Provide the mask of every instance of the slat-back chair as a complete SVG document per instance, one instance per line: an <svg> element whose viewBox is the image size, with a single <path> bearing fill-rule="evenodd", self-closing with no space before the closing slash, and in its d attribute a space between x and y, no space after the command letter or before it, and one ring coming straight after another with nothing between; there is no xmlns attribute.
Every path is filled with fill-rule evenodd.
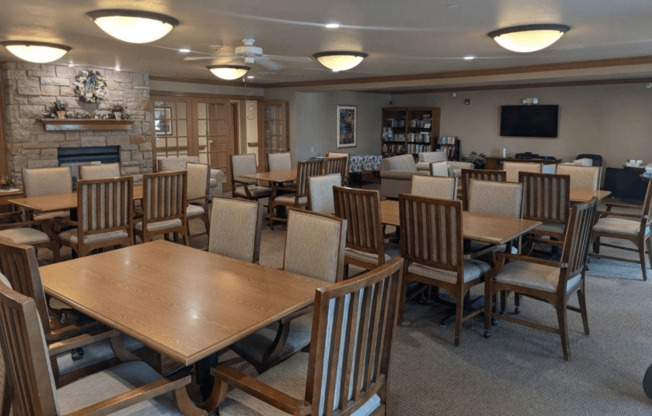
<svg viewBox="0 0 652 416"><path fill-rule="evenodd" d="M518 173L522 171L538 173L542 173L543 169L543 163L526 162L504 161L503 164L503 169L506 173L506 182L518 182Z"/></svg>
<svg viewBox="0 0 652 416"><path fill-rule="evenodd" d="M94 179L102 179L119 177L121 176L120 167L120 162L110 163L94 164L82 165L78 166L79 175L79 179L87 180Z"/></svg>
<svg viewBox="0 0 652 416"><path fill-rule="evenodd" d="M334 214L334 207L333 186L342 186L342 177L339 173L325 175L308 177L308 210L321 213L330 214Z"/></svg>
<svg viewBox="0 0 652 416"><path fill-rule="evenodd" d="M187 197L188 204L186 210L188 222L192 219L200 219L204 224L207 233L209 229L209 214L208 210L209 200L210 176L211 167L207 164L187 162L186 166L188 186ZM188 223L188 233L190 236L190 229Z"/></svg>
<svg viewBox="0 0 652 416"><path fill-rule="evenodd" d="M410 194L423 196L431 198L446 199L455 199L457 192L457 178L453 177L432 176L412 175Z"/></svg>
<svg viewBox="0 0 652 416"><path fill-rule="evenodd" d="M63 166L59 167L35 168L24 168L22 171L22 180L26 197L38 196L73 192L72 170L70 166ZM57 212L37 213L28 212L30 219L43 221L44 220L50 220L57 217L69 217L70 211L55 211Z"/></svg>
<svg viewBox="0 0 652 416"><path fill-rule="evenodd" d="M461 169L461 191L463 207L464 210L468 210L468 201L470 180L473 179L489 181L506 182L506 172L502 170L467 169Z"/></svg>
<svg viewBox="0 0 652 416"><path fill-rule="evenodd" d="M346 220L348 224L347 229L344 276L348 278L348 270L350 264L366 270L370 270L383 264L391 258L391 254L386 254L380 212L380 193L376 190L342 187L337 186L333 188L335 215ZM397 247L394 251L394 256L400 255Z"/></svg>
<svg viewBox="0 0 652 416"><path fill-rule="evenodd" d="M560 335L564 359L570 359L570 349L568 338L567 309L581 313L585 334L589 335L589 330L585 296L585 268L592 226L594 219L597 200L594 199L586 203L573 206L568 220L561 258L559 262L508 253L498 253L496 265L487 275L485 283L485 302L484 317L485 336L489 338L492 318L509 321ZM512 291L550 304L556 309L558 328L518 318L513 315L504 314L504 302L501 308L501 313L497 313L494 306L496 295L505 291ZM568 305L569 297L574 293L578 295L579 307Z"/></svg>
<svg viewBox="0 0 652 416"><path fill-rule="evenodd" d="M347 231L347 221L335 216L294 209L289 209L283 264L283 270L332 283L343 280L344 254ZM231 346L233 350L254 366L260 374L310 344L310 330L312 322L311 308L306 308L256 332Z"/></svg>
<svg viewBox="0 0 652 416"><path fill-rule="evenodd" d="M335 414L378 415L387 413L389 364L398 315L398 299L401 289L401 279L402 259L396 259L363 275L316 291L311 341L309 353L299 353L254 379L233 368L220 366L213 370L216 381L209 408L213 408L226 398L219 408L219 414L223 416L238 415L245 411L261 414L276 414L279 409L292 414ZM229 384L238 389L226 394ZM258 399L266 403L261 405Z"/></svg>
<svg viewBox="0 0 652 416"><path fill-rule="evenodd" d="M348 175L348 157L341 157L329 156L324 161L324 174L332 174L339 173L342 177L342 178L346 179Z"/></svg>
<svg viewBox="0 0 652 416"><path fill-rule="evenodd" d="M600 176L601 168L598 166L582 166L570 164L557 164L555 173L565 175L570 175L570 183L572 188L576 188L596 190L599 188L600 182Z"/></svg>
<svg viewBox="0 0 652 416"><path fill-rule="evenodd" d="M263 198L269 197L272 191L271 188L258 185L257 180L244 178L241 175L257 173L256 155L252 153L251 154L231 155L230 160L232 195L233 197L257 200Z"/></svg>
<svg viewBox="0 0 652 416"><path fill-rule="evenodd" d="M570 209L570 175L519 172L519 180L523 185L523 208L522 217L525 219L541 221L543 224L529 232L526 252L530 252L534 242L556 245L562 245L564 238L565 229Z"/></svg>
<svg viewBox="0 0 652 416"><path fill-rule="evenodd" d="M264 206L258 202L232 198L213 198L211 210L211 216L208 249L209 252L234 258L253 263L257 263L259 259Z"/></svg>
<svg viewBox="0 0 652 416"><path fill-rule="evenodd" d="M402 311L408 284L415 281L445 289L453 298L456 304L455 331L455 346L459 346L462 323L481 313L480 309L464 315L463 310L465 294L474 286L482 283L484 275L490 268L487 263L473 259L465 259L463 249L462 216L461 201L436 199L407 194L399 194L399 201L401 232L401 253L405 260L405 266L401 304Z"/></svg>
<svg viewBox="0 0 652 416"><path fill-rule="evenodd" d="M337 158L346 158L346 167L344 171L339 171L342 175L342 186L348 186L349 182L349 161L350 157L349 153L343 152L327 152L325 155L326 159Z"/></svg>
<svg viewBox="0 0 652 416"><path fill-rule="evenodd" d="M189 245L186 210L187 202L187 171L178 171L176 172L163 172L143 174L143 196L141 216L140 221L135 224L136 235L140 237L143 242L151 241L155 236L173 233L182 235L185 244Z"/></svg>
<svg viewBox="0 0 652 416"><path fill-rule="evenodd" d="M652 242L651 238L652 216L652 179L648 184L643 206L639 213L614 212L608 204L606 211L599 211L599 217L593 228L593 251L597 257L635 263L640 263L643 281L647 280L645 255L646 249L651 267L652 267ZM638 252L639 260L631 260L623 256L606 255L600 252L601 246L628 251ZM633 248L602 241L602 238L610 238L629 241L637 247Z"/></svg>
<svg viewBox="0 0 652 416"><path fill-rule="evenodd" d="M290 208L306 208L308 204L308 178L312 176L318 176L322 175L323 165L323 160L314 159L312 160L298 162L295 186L291 188L287 188L280 186L274 187L270 198L269 209L270 213L269 218L270 227L273 227L274 222L286 222L286 218L277 210L281 207ZM290 192L285 194L280 194L283 192Z"/></svg>
<svg viewBox="0 0 652 416"><path fill-rule="evenodd" d="M91 375L58 389L54 385L49 356L70 347L65 341L55 348L46 348L45 339L34 300L0 284L0 341L5 358L6 370L11 381L11 399L14 416L46 416L94 414L110 414L126 408L125 413L138 412L159 412L172 415L182 415L181 409L188 414L198 415L207 414L191 403L185 387L190 381L190 375L176 380L164 379L144 362L138 361L124 363L110 369ZM165 393L174 392L177 403Z"/></svg>
<svg viewBox="0 0 652 416"><path fill-rule="evenodd" d="M71 247L78 256L82 257L98 249L119 246L124 247L132 245L134 240L133 215L133 177L118 177L117 178L84 180L78 180L77 185L77 221L61 219L61 223L76 226L59 234L59 238L62 244Z"/></svg>
<svg viewBox="0 0 652 416"><path fill-rule="evenodd" d="M268 163L269 171L288 170L292 169L292 163L291 156L290 152L283 152L281 153L270 153L267 155L268 159Z"/></svg>

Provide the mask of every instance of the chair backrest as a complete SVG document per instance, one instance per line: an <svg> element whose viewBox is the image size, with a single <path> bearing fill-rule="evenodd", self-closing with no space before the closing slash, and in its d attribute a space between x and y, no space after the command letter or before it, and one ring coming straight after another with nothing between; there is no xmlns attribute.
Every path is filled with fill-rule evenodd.
<svg viewBox="0 0 652 416"><path fill-rule="evenodd" d="M341 178L346 178L348 173L348 157L336 157L332 156L334 157L329 157L324 160L324 174L333 174L338 173L343 177Z"/></svg>
<svg viewBox="0 0 652 416"><path fill-rule="evenodd" d="M188 201L192 201L205 202L209 193L210 181L210 165L206 164L188 162L186 165L188 187L187 196Z"/></svg>
<svg viewBox="0 0 652 416"><path fill-rule="evenodd" d="M14 243L5 239L0 239L0 271L7 279L10 283L12 288L20 293L33 299L36 304L43 329L48 333L51 331L47 302L40 276L39 267L36 252L33 246Z"/></svg>
<svg viewBox="0 0 652 416"><path fill-rule="evenodd" d="M347 220L346 248L376 255L379 265L384 263L384 238L382 230L382 222L380 214L380 196L379 191L366 189L342 187L336 186L333 190L336 216Z"/></svg>
<svg viewBox="0 0 652 416"><path fill-rule="evenodd" d="M288 214L283 265L283 270L323 280L332 283L343 279L344 255L347 231L347 224L346 220L329 215L310 212L305 210L289 209Z"/></svg>
<svg viewBox="0 0 652 416"><path fill-rule="evenodd" d="M208 248L209 252L226 256L253 263L258 262L259 258L264 206L256 201L250 200L230 198L213 198L212 202Z"/></svg>
<svg viewBox="0 0 652 416"><path fill-rule="evenodd" d="M577 204L573 205L566 228L566 232L564 242L561 258L561 264L566 265L565 269L565 273L561 273L557 289L560 295L565 294L566 288L566 281L584 272L587 260L588 249L597 203L597 198L582 204Z"/></svg>
<svg viewBox="0 0 652 416"><path fill-rule="evenodd" d="M570 176L566 175L520 172L519 177L520 181L523 185L523 210L522 217L526 219L538 220L547 223L561 224L565 225L568 219L570 207Z"/></svg>
<svg viewBox="0 0 652 416"><path fill-rule="evenodd" d="M241 175L253 173L256 173L257 169L256 158L256 153L248 153L250 154L231 155L230 159L231 167L231 174L232 184L235 188L233 181L239 181L252 184L256 183L256 181L252 179L242 178Z"/></svg>
<svg viewBox="0 0 652 416"><path fill-rule="evenodd" d="M401 230L401 237L400 242L402 255L408 263L415 263L434 268L457 273L458 281L463 278L463 245L461 201L426 198L421 196L406 194L399 194L399 206Z"/></svg>
<svg viewBox="0 0 652 416"><path fill-rule="evenodd" d="M288 170L292 169L292 165L291 154L288 152L281 153L271 153L267 154L268 160L269 171Z"/></svg>
<svg viewBox="0 0 652 416"><path fill-rule="evenodd" d="M147 230L147 224L157 222L180 219L184 225L186 221L187 189L187 171L174 171L172 172L163 172L143 174L143 198L142 205L144 214L143 217L143 227Z"/></svg>
<svg viewBox="0 0 652 416"><path fill-rule="evenodd" d="M339 172L334 174L331 174L309 177L308 182L308 209L314 212L329 214L334 214L333 186L342 186L342 178Z"/></svg>
<svg viewBox="0 0 652 416"><path fill-rule="evenodd" d="M603 160L603 159L601 155L593 154L578 154L576 158L577 159L591 159L592 161L592 166L602 166Z"/></svg>
<svg viewBox="0 0 652 416"><path fill-rule="evenodd" d="M503 161L503 169L506 173L506 182L518 182L518 173L521 171L538 173L542 173L543 165L540 163L523 162Z"/></svg>
<svg viewBox="0 0 652 416"><path fill-rule="evenodd" d="M99 179L121 177L120 166L120 162L115 163L91 164L85 165L81 165L78 167L80 179L88 180L89 179Z"/></svg>
<svg viewBox="0 0 652 416"><path fill-rule="evenodd" d="M78 237L79 241L83 241L85 236L125 230L133 240L133 177L118 177L105 179L81 180L77 182Z"/></svg>
<svg viewBox="0 0 652 416"><path fill-rule="evenodd" d="M502 170L467 169L461 169L461 184L463 209L468 210L469 183L471 179L475 179L489 181L506 182L506 172Z"/></svg>
<svg viewBox="0 0 652 416"><path fill-rule="evenodd" d="M348 410L366 402L379 392L386 389L392 345L399 313L399 297L401 292L403 259L397 258L380 267L355 278L316 291L305 399L312 403L312 414L346 414Z"/></svg>
<svg viewBox="0 0 652 416"><path fill-rule="evenodd" d="M46 345L44 333L39 321L39 314L34 300L0 283L0 339L6 367L12 387L11 391L12 395L11 400L14 415L54 416L59 414L57 408L54 379L49 356L46 350Z"/></svg>
<svg viewBox="0 0 652 416"><path fill-rule="evenodd" d="M453 177L429 176L413 175L411 181L411 194L423 196L431 198L446 199L455 199L457 192L457 179Z"/></svg>
<svg viewBox="0 0 652 416"><path fill-rule="evenodd" d="M570 175L570 184L571 188L576 188L597 190L599 188L600 178L600 167L596 166L584 166L568 164L558 164L556 167L556 174L565 175Z"/></svg>
<svg viewBox="0 0 652 416"><path fill-rule="evenodd" d="M471 179L469 189L468 211L471 213L507 217L520 218L522 210L522 199L523 185L520 183L486 181Z"/></svg>
<svg viewBox="0 0 652 416"><path fill-rule="evenodd" d="M322 175L323 167L323 160L315 159L297 162L297 171L295 195L295 199L298 203L299 199L307 196L308 190L308 178L314 176L318 176Z"/></svg>
<svg viewBox="0 0 652 416"><path fill-rule="evenodd" d="M59 167L35 168L24 168L22 172L23 185L25 192L25 196L29 197L73 192L73 188L72 175L70 166L63 166Z"/></svg>
<svg viewBox="0 0 652 416"><path fill-rule="evenodd" d="M442 161L440 162L431 162L430 165L430 175L435 176L440 176L444 177L451 176L450 173L449 165L447 161Z"/></svg>
<svg viewBox="0 0 652 416"><path fill-rule="evenodd" d="M652 226L652 180L649 180L648 183L645 198L643 203L642 214L641 226L639 228L639 233L643 236L647 231L647 227Z"/></svg>

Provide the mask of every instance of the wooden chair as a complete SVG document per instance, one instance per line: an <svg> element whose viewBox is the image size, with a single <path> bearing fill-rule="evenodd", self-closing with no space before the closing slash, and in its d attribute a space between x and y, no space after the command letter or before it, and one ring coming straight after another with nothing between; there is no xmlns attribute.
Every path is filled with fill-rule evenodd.
<svg viewBox="0 0 652 416"><path fill-rule="evenodd" d="M95 164L81 165L78 167L79 175L79 179L85 180L94 179L103 179L121 177L120 165L119 161L116 163L109 163Z"/></svg>
<svg viewBox="0 0 652 416"><path fill-rule="evenodd" d="M294 209L290 209L288 217L283 264L283 270L322 280L328 283L332 283L343 280L344 254L347 231L347 224L346 220L329 215ZM285 317L274 324L260 330L231 346L234 351L254 366L260 374L305 347L309 344L312 321L311 307Z"/></svg>
<svg viewBox="0 0 652 416"><path fill-rule="evenodd" d="M257 181L252 179L242 178L241 175L249 174L257 172L256 161L256 155L252 153L251 154L231 155L230 160L231 175L232 197L242 198L256 200L263 198L270 197L272 191L271 188L258 185Z"/></svg>
<svg viewBox="0 0 652 416"><path fill-rule="evenodd" d="M598 212L598 221L594 224L592 233L593 245L593 251L597 257L628 262L639 263L641 267L643 281L647 280L645 255L646 249L651 267L652 267L652 243L650 235L650 230L652 226L652 181L649 181L642 209L639 214L611 211L612 206L607 204L607 210ZM631 260L622 256L612 256L599 253L602 246L628 251L638 252L639 260ZM629 241L637 247L632 248L602 241L602 237Z"/></svg>
<svg viewBox="0 0 652 416"><path fill-rule="evenodd" d="M60 167L34 168L24 168L22 171L22 179L26 198L29 197L73 192L72 172L70 166L64 166ZM49 220L58 217L69 217L70 211L56 211L58 212L36 213L38 214L29 213L29 219L38 220Z"/></svg>
<svg viewBox="0 0 652 416"><path fill-rule="evenodd" d="M468 210L468 200L470 180L473 179L489 181L506 182L506 172L502 170L467 169L461 169L461 192L463 207L464 210Z"/></svg>
<svg viewBox="0 0 652 416"><path fill-rule="evenodd" d="M210 176L211 166L207 164L187 162L186 166L188 185L186 214L188 222L192 219L200 219L204 224L207 233L209 229L209 198ZM190 235L190 229L188 223L188 235Z"/></svg>
<svg viewBox="0 0 652 416"><path fill-rule="evenodd" d="M276 221L285 222L286 218L277 210L281 207L290 208L306 208L308 204L308 178L312 176L322 176L323 160L298 161L295 186L288 188L281 186L275 186L272 191L269 202L269 224L271 228Z"/></svg>
<svg viewBox="0 0 652 416"><path fill-rule="evenodd" d="M138 212L141 216L135 224L136 235L144 242L151 241L155 236L172 233L179 234L183 237L185 245L189 245L186 210L187 202L187 171L163 172L143 174L143 190L142 211Z"/></svg>
<svg viewBox="0 0 652 416"><path fill-rule="evenodd" d="M431 176L435 176L446 177L451 176L450 173L449 165L447 161L442 161L440 162L431 162L430 165L430 174Z"/></svg>
<svg viewBox="0 0 652 416"><path fill-rule="evenodd" d="M571 188L576 188L598 190L600 183L600 166L583 166L568 164L557 164L555 173L562 175L570 175L570 184Z"/></svg>
<svg viewBox="0 0 652 416"><path fill-rule="evenodd" d="M565 228L568 219L570 208L570 176L566 175L520 172L519 180L523 185L523 218L540 221L544 223L531 231L527 236L526 253L531 252L532 246L536 242L561 246L564 240Z"/></svg>
<svg viewBox="0 0 652 416"><path fill-rule="evenodd" d="M83 376L118 363L120 359L115 356L111 343L106 339L90 342L88 333L96 333L104 329L98 323L70 309L64 316L54 314L48 306L41 280L35 252L33 247L0 240L0 274L5 276L13 289L34 300L47 344L57 343L65 339L79 344L74 347L83 347L83 356L77 350L75 357L65 350L52 356L52 368L57 386L65 385ZM136 350L150 361L153 365L158 366L158 356L143 348L142 344L136 342L129 338L124 340L125 346L130 352Z"/></svg>
<svg viewBox="0 0 652 416"><path fill-rule="evenodd" d="M387 262L392 257L400 256L399 247L385 246L380 213L380 193L376 190L372 190L333 186L335 215L347 221L347 231L345 255L344 264L345 262L344 277L348 277L349 264L367 270L371 270Z"/></svg>
<svg viewBox="0 0 652 416"><path fill-rule="evenodd" d="M213 198L211 210L211 216L208 247L209 252L234 258L248 262L257 263L259 259L262 226L264 211L264 206L257 202L231 198Z"/></svg>
<svg viewBox="0 0 652 416"><path fill-rule="evenodd" d="M341 152L327 152L325 155L326 159L341 158L346 158L346 167L344 171L337 171L342 174L342 186L348 186L349 182L349 161L350 157L349 153ZM329 171L334 169L336 165L332 163L329 167L325 167L325 171L328 173L337 173ZM339 165L340 169L343 169L341 165Z"/></svg>
<svg viewBox="0 0 652 416"><path fill-rule="evenodd" d="M411 194L432 198L445 199L455 199L457 192L457 179L454 177L430 176L413 175L411 182Z"/></svg>
<svg viewBox="0 0 652 416"><path fill-rule="evenodd" d="M132 245L134 240L133 209L133 177L119 177L107 179L81 180L77 181L77 221L61 219L61 223L75 227L59 234L60 241L63 245L69 246L80 258L98 249L120 246L124 247Z"/></svg>
<svg viewBox="0 0 652 416"><path fill-rule="evenodd" d="M334 207L333 186L342 186L342 177L339 173L325 175L308 177L308 210L326 214L332 214L335 212Z"/></svg>
<svg viewBox="0 0 652 416"><path fill-rule="evenodd" d="M60 260L60 245L58 237L52 237L42 230L47 227L40 221L34 221L30 220L26 221L13 222L0 224L0 239L4 239L17 244L29 245L37 249L46 248L53 252L53 260L56 262ZM15 213L1 213L0 217L11 217Z"/></svg>
<svg viewBox="0 0 652 416"><path fill-rule="evenodd" d="M60 388L53 386L53 374L50 364L50 356L69 349L73 341L63 341L54 346L46 347L44 334L40 326L38 310L34 300L0 284L0 328L2 332L0 340L11 385L11 399L14 415L56 415L109 414L125 409L125 413L139 412L152 414L189 415L202 415L207 413L193 406L184 387L190 383L190 376L174 380L162 378L157 372L142 361L127 362L84 378ZM169 395L163 396L173 391L177 402ZM107 337L106 332L100 337Z"/></svg>
<svg viewBox="0 0 652 416"><path fill-rule="evenodd" d="M564 360L570 359L570 347L568 341L567 308L581 313L585 334L589 335L589 330L585 296L585 267L591 232L597 202L595 199L587 203L573 206L567 225L561 258L559 262L506 253L498 253L496 265L486 276L484 317L485 337L490 337L491 319L500 319L559 334L561 338ZM494 305L496 294L504 291L512 291L551 304L557 311L558 328L520 319L514 316L496 312ZM580 308L568 305L569 297L576 292L578 297ZM501 306L501 313L505 310L504 302Z"/></svg>
<svg viewBox="0 0 652 416"><path fill-rule="evenodd" d="M324 174L334 174L338 173L341 175L343 184L347 184L348 172L348 156L337 156L333 153L329 153L324 162Z"/></svg>
<svg viewBox="0 0 652 416"><path fill-rule="evenodd" d="M268 153L267 157L268 159L268 165L269 171L288 170L292 169L292 161L290 152L284 152L280 153Z"/></svg>
<svg viewBox="0 0 652 416"><path fill-rule="evenodd" d="M518 182L518 173L522 171L527 172L542 173L543 167L542 163L523 162L503 161L503 169L506 173L506 182Z"/></svg>
<svg viewBox="0 0 652 416"><path fill-rule="evenodd" d="M463 243L461 201L428 198L407 194L399 194L401 234L401 253L405 260L403 287L401 299L401 311L405 300L408 284L415 281L445 289L455 300L455 346L459 346L462 323L479 314L483 310L477 310L464 315L464 300L468 291L474 286L482 283L485 274L490 268L489 264L478 260L464 258Z"/></svg>
<svg viewBox="0 0 652 416"><path fill-rule="evenodd" d="M253 378L227 366L220 366L213 370L216 381L208 409L218 406L220 416L239 415L244 413L277 414L279 409L290 414L336 414L377 415L387 413L388 399L389 363L398 314L398 297L401 286L402 259L396 259L363 275L316 291L311 340L309 353L299 353L257 377ZM227 394L230 385L237 389Z"/></svg>

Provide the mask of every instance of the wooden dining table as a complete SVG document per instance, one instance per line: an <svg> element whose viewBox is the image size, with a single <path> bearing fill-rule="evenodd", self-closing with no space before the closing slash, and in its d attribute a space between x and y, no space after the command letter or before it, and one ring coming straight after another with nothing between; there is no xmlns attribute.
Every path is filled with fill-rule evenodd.
<svg viewBox="0 0 652 416"><path fill-rule="evenodd" d="M467 211L462 211L462 232L465 239L498 245L507 243L526 233L542 223L539 221L508 217L501 217L478 214L472 214ZM382 223L387 225L400 226L400 221L399 202L395 200L381 200L380 205Z"/></svg>
<svg viewBox="0 0 652 416"><path fill-rule="evenodd" d="M571 203L584 203L589 201L594 198L599 201L605 198L611 194L611 191L607 190L599 190L576 188L570 188L569 198Z"/></svg>
<svg viewBox="0 0 652 416"><path fill-rule="evenodd" d="M297 173L297 169L287 169L283 170L278 170L265 172L261 172L239 175L243 178L251 179L268 182L273 184L277 184L296 180Z"/></svg>
<svg viewBox="0 0 652 416"><path fill-rule="evenodd" d="M155 241L39 267L45 293L102 323L132 337L152 349L185 366L195 363L291 313L312 304L316 289L325 285L324 281L233 259L163 240Z"/></svg>
<svg viewBox="0 0 652 416"><path fill-rule="evenodd" d="M14 198L9 199L9 203L16 205L31 211L42 213L76 209L78 200L76 192L72 192L66 193ZM133 185L133 200L143 199L143 185Z"/></svg>

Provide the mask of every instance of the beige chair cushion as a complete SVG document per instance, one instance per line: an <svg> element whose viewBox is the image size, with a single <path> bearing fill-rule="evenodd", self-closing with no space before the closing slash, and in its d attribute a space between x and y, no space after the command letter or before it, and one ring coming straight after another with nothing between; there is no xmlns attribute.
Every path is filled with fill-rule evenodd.
<svg viewBox="0 0 652 416"><path fill-rule="evenodd" d="M540 163L520 162L516 162L504 161L503 164L503 168L506 172L506 182L519 182L519 172L522 171L527 172L542 173L542 166Z"/></svg>
<svg viewBox="0 0 652 416"><path fill-rule="evenodd" d="M430 198L447 199L455 199L457 191L457 183L456 178L451 177L431 176L421 176L415 175L412 177L411 190L410 194L418 195Z"/></svg>
<svg viewBox="0 0 652 416"><path fill-rule="evenodd" d="M274 201L289 204L294 204L295 202L295 198L294 194L285 194L287 195L282 195L275 198ZM307 204L308 200L307 196L303 196L298 198L298 204Z"/></svg>
<svg viewBox="0 0 652 416"><path fill-rule="evenodd" d="M187 218L204 215L205 211L203 207L199 205L189 204L186 209L186 214Z"/></svg>
<svg viewBox="0 0 652 416"><path fill-rule="evenodd" d="M214 253L249 262L254 261L255 242L257 227L258 202L239 199L214 198L212 203L211 210L208 251Z"/></svg>
<svg viewBox="0 0 652 416"><path fill-rule="evenodd" d="M522 184L518 183L514 183L490 181L483 181L471 179L469 190L469 205L468 210L470 213L517 218L521 218L522 198Z"/></svg>
<svg viewBox="0 0 652 416"><path fill-rule="evenodd" d="M23 183L26 197L56 194L61 193L69 193L73 191L71 168L68 166L60 167L36 168L27 168L23 169Z"/></svg>
<svg viewBox="0 0 652 416"><path fill-rule="evenodd" d="M442 270L426 266L416 263L411 263L408 267L408 272L433 279L450 283L457 283L457 273L445 270ZM491 269L491 266L487 263L479 260L471 259L464 259L464 283L476 279Z"/></svg>
<svg viewBox="0 0 652 416"><path fill-rule="evenodd" d="M288 151L283 153L272 153L268 154L269 171L287 170L292 169L292 164L291 155Z"/></svg>
<svg viewBox="0 0 652 416"><path fill-rule="evenodd" d="M176 219L172 220L162 221L148 224L148 231L155 231L170 228L178 227L182 225L181 219ZM135 224L135 229L142 232L143 227L143 223L140 221Z"/></svg>
<svg viewBox="0 0 652 416"><path fill-rule="evenodd" d="M308 177L308 183L310 199L310 206L312 211L329 214L333 214L334 212L333 186L342 186L342 179L341 174L337 173L336 174Z"/></svg>
<svg viewBox="0 0 652 416"><path fill-rule="evenodd" d="M378 264L378 256L375 254L363 252L349 248L345 248L345 256L355 260L371 263ZM384 261L387 262L396 257L401 256L400 249L397 244L387 243L384 246Z"/></svg>
<svg viewBox="0 0 652 416"><path fill-rule="evenodd" d="M597 190L599 186L600 176L600 166L582 166L571 164L561 164L556 167L556 173L559 174L570 175L570 188L576 188Z"/></svg>
<svg viewBox="0 0 652 416"><path fill-rule="evenodd" d="M521 261L513 261L505 264L495 279L497 281L542 290L549 292L556 292L560 273L560 268ZM581 273L568 279L567 284L567 293L581 280Z"/></svg>
<svg viewBox="0 0 652 416"><path fill-rule="evenodd" d="M622 218L612 217L607 217L603 218L600 218L597 223L593 227L593 231L597 233L608 233L617 234L625 236L634 236L638 234L640 230L640 226L641 222ZM650 227L646 227L645 233L646 235L650 233Z"/></svg>
<svg viewBox="0 0 652 416"><path fill-rule="evenodd" d="M90 244L128 237L129 233L125 230L119 230L115 231L84 236L84 244ZM71 229L63 232L59 234L59 238L63 241L73 244L78 244L78 238L77 229Z"/></svg>
<svg viewBox="0 0 652 416"><path fill-rule="evenodd" d="M108 163L104 164L97 164L81 165L78 167L80 178L84 180L100 179L120 177L121 176L119 163Z"/></svg>
<svg viewBox="0 0 652 416"><path fill-rule="evenodd" d="M271 188L254 185L249 185L248 187L250 194L254 197L263 197L271 195ZM248 198L244 187L240 186L241 187L236 187L235 194L244 198Z"/></svg>
<svg viewBox="0 0 652 416"><path fill-rule="evenodd" d="M17 228L12 228L0 231L0 238L4 238L18 244L32 245L50 242L50 237L45 232L29 227L19 227Z"/></svg>

